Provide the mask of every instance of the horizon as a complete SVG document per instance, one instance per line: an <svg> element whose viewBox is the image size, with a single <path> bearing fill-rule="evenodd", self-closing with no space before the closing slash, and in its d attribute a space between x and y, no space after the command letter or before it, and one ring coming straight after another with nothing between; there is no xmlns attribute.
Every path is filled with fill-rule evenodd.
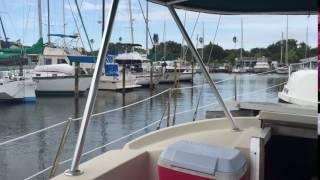
<svg viewBox="0 0 320 180"><path fill-rule="evenodd" d="M286 15L221 15L221 21L215 43L225 49L239 49L241 45L241 17L243 20L243 48L247 51L253 48L265 48L271 44L281 40L281 32L284 33L284 41L286 38ZM38 30L37 0L27 0L20 3L12 3L8 0L0 0L0 12L7 34L11 41L16 41L21 38L21 43L28 45L32 45L39 39ZM182 37L166 8L155 4L149 3L149 25L151 37L155 33L159 35L159 42L168 41L173 41L181 44ZM289 39L296 39L299 43L306 42L306 30L308 25L308 45L312 48L317 47L317 15L306 16L304 15L289 15ZM75 23L73 19L72 11L77 19L77 25L80 26L79 17L75 9L74 3L69 0L65 0L65 4L59 1L50 1L50 9L51 33L59 33L63 32L62 9L65 8L66 30L66 34L72 34L76 33ZM93 50L99 49L101 38L101 24L97 23L101 20L101 0L82 0L81 12L84 20L85 26L89 34L89 38L94 40L93 46ZM116 43L121 36L123 43L131 42L129 23L128 5L127 1L120 1L119 8L110 42ZM213 41L214 33L218 23L219 15L207 14L201 13L192 40L196 44L196 35L202 36L202 27L204 24L204 35L205 45ZM140 44L145 50L145 23L137 0L132 0L133 26L135 43ZM45 42L47 42L47 26L46 28L47 20L47 1L42 0L42 17L43 37ZM187 11L186 28L190 36L197 17L199 13ZM85 49L90 50L82 28L80 27L80 33L84 43ZM182 22L184 20L185 11L177 10ZM110 0L106 0L106 6L105 13L108 14L110 4ZM235 35L238 40L236 45L231 41ZM166 33L165 37L163 36L164 26L166 22ZM145 8L145 1L142 1L143 10ZM151 47L151 42L149 38L149 50ZM3 40L3 34L1 29L0 34ZM77 45L81 44L78 40Z"/></svg>

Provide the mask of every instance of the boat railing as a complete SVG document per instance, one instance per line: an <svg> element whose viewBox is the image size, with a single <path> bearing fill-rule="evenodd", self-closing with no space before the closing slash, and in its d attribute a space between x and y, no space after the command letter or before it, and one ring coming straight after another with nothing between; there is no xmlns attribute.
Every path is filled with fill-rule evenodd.
<svg viewBox="0 0 320 180"><path fill-rule="evenodd" d="M218 102L207 104L195 108L191 108L186 110L175 112L171 109L170 113L166 113L161 119L154 121L143 127L135 131L111 141L104 145L93 149L82 154L82 156L86 156L104 148L125 140L133 136L141 133L150 128L155 127L164 119L169 119L172 117L185 114L186 113L192 113L197 110L201 110L202 111L208 108L208 107L217 106ZM135 102L122 107L117 108L98 113L92 115L93 120L97 119L99 118L94 118L112 113L122 111L128 108L144 103L153 99L161 96L165 96L165 99L169 100L169 94L173 94L176 92L189 89L199 88L205 86L209 88L209 84L202 84L198 85L185 87L180 87L167 89L152 96ZM6 145L19 141L32 136L52 130L58 127L68 126L71 122L79 121L83 118L68 118L70 119L58 123L30 133L22 136L5 141L0 143L0 147ZM51 166L25 179L31 179L38 176L42 175L53 169L56 169L56 166L64 165L72 160L68 159L63 161L58 161L62 151L60 150L57 154L54 166ZM223 98L229 101L234 99L234 96L237 96L238 98L246 96L251 97L255 95L259 95L262 91L266 91L274 88L281 87L285 82L263 89L260 89L246 93L238 94L228 97ZM229 83L236 80L234 77L222 80L216 82L216 84L226 83L225 82ZM272 72L270 71L262 73L256 74L247 74L243 76L253 76L262 75ZM66 141L67 136L63 135L62 144L62 148L58 148L63 150L63 146ZM171 97L171 103L168 104L174 103L174 98L178 98L175 96ZM167 123L168 126L172 125L172 123ZM166 125L161 126L166 128ZM164 108L167 110L168 106ZM50 176L54 176L54 172L53 174ZM65 129L70 129L69 127ZM154 128L154 130L158 128Z"/></svg>
<svg viewBox="0 0 320 180"><path fill-rule="evenodd" d="M198 107L197 109L193 108L178 112L174 113L172 111L160 119L152 122L143 127L136 130L130 133L110 141L100 146L94 148L83 153L80 157L84 157L94 153L102 149L110 146L125 140L133 136L139 135L144 132L148 129L153 128L153 130L157 130L156 126L163 120L171 117L188 113L192 113L196 110L205 110L209 107L220 105L216 102L214 103L206 104ZM174 91L187 89L183 87L181 88L171 88L163 91L153 96L146 99L141 100L123 107L118 108L94 114L93 117L101 116L117 111L134 106L138 104L159 96L165 94L172 94ZM35 132L6 142L0 143L0 147L4 145L27 137L33 135L55 128L59 126L66 125L65 129L69 129L68 127L70 122L80 121L83 118L76 118L74 119L70 119ZM71 162L72 158L61 161L58 162L59 158L55 158L54 166L50 166L24 179L29 180L49 172L49 171L54 172L57 166L61 166ZM282 86L287 82L283 82L266 88L260 89L237 95L238 97L253 96L257 96L261 95L261 92L266 91L267 95L273 93L273 91L269 92L268 91ZM61 148L66 141L67 136L63 135L60 145L58 152L56 157L60 157L62 152ZM224 97L224 101L233 101L234 96ZM219 81L220 83L225 82L231 80L231 77L230 79ZM173 123L168 123L166 126L164 122L162 127L166 127ZM192 86L192 88L198 88L202 86L198 86ZM210 86L207 84L201 84L204 86ZM50 173L50 175L52 178L54 174ZM271 100L277 98L277 97L269 99Z"/></svg>
<svg viewBox="0 0 320 180"><path fill-rule="evenodd" d="M311 58L305 59L305 61L303 62L290 64L288 69L288 73L289 77L291 76L293 72L295 72L299 70L307 69L312 70L317 69L317 58L313 57Z"/></svg>

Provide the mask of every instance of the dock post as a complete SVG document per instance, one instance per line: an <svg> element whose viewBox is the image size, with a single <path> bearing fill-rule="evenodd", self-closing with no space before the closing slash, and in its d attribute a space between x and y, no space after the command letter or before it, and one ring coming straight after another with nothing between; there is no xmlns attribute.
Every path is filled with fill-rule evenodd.
<svg viewBox="0 0 320 180"><path fill-rule="evenodd" d="M168 108L167 123L167 127L171 126L170 125L170 112L171 114L170 110L171 102L172 90L173 89L169 88L168 95Z"/></svg>
<svg viewBox="0 0 320 180"><path fill-rule="evenodd" d="M150 67L151 65L150 70L150 90L152 91L154 87L153 84L153 62L151 59L150 63Z"/></svg>
<svg viewBox="0 0 320 180"><path fill-rule="evenodd" d="M235 102L237 102L237 78L235 74L234 79L234 92Z"/></svg>
<svg viewBox="0 0 320 180"><path fill-rule="evenodd" d="M75 83L74 94L75 98L78 98L79 96L79 76L80 64L79 62L75 62Z"/></svg>
<svg viewBox="0 0 320 180"><path fill-rule="evenodd" d="M193 58L191 63L192 69L192 80L191 81L193 86L194 78L194 63Z"/></svg>
<svg viewBox="0 0 320 180"><path fill-rule="evenodd" d="M125 64L123 64L122 75L122 87L123 85L122 89L122 93L125 94L125 85L126 77L125 79L126 69Z"/></svg>
<svg viewBox="0 0 320 180"><path fill-rule="evenodd" d="M177 76L178 78L177 73L177 63L178 62L174 61L174 75L175 73L174 80L174 87L177 88Z"/></svg>

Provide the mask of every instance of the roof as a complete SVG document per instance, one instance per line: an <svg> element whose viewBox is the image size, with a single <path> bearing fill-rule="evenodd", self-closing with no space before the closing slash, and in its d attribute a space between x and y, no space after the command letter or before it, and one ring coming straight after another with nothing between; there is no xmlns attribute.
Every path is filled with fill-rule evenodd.
<svg viewBox="0 0 320 180"><path fill-rule="evenodd" d="M221 14L290 14L317 14L317 0L148 0L148 1L159 4L166 5L173 5L173 7L180 9L210 13Z"/></svg>
<svg viewBox="0 0 320 180"><path fill-rule="evenodd" d="M67 56L71 62L75 62L86 63L95 63L96 61L96 57L94 56L90 56L80 55L76 56L78 55L69 55Z"/></svg>
<svg viewBox="0 0 320 180"><path fill-rule="evenodd" d="M115 60L131 60L146 61L150 61L145 57L144 57L140 54L137 52L129 52L131 53L126 53L120 54L115 57Z"/></svg>

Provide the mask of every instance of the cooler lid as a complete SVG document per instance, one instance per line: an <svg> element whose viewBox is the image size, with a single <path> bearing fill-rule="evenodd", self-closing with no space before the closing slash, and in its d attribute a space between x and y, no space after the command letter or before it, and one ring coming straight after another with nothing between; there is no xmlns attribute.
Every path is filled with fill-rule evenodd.
<svg viewBox="0 0 320 180"><path fill-rule="evenodd" d="M239 171L245 164L246 160L239 150L235 149L231 149L223 147L197 143L189 141L182 140L175 143L169 146L161 153L160 158L160 164L164 164L168 166L180 168L199 172L212 175L215 175L216 172L222 172L231 173Z"/></svg>

